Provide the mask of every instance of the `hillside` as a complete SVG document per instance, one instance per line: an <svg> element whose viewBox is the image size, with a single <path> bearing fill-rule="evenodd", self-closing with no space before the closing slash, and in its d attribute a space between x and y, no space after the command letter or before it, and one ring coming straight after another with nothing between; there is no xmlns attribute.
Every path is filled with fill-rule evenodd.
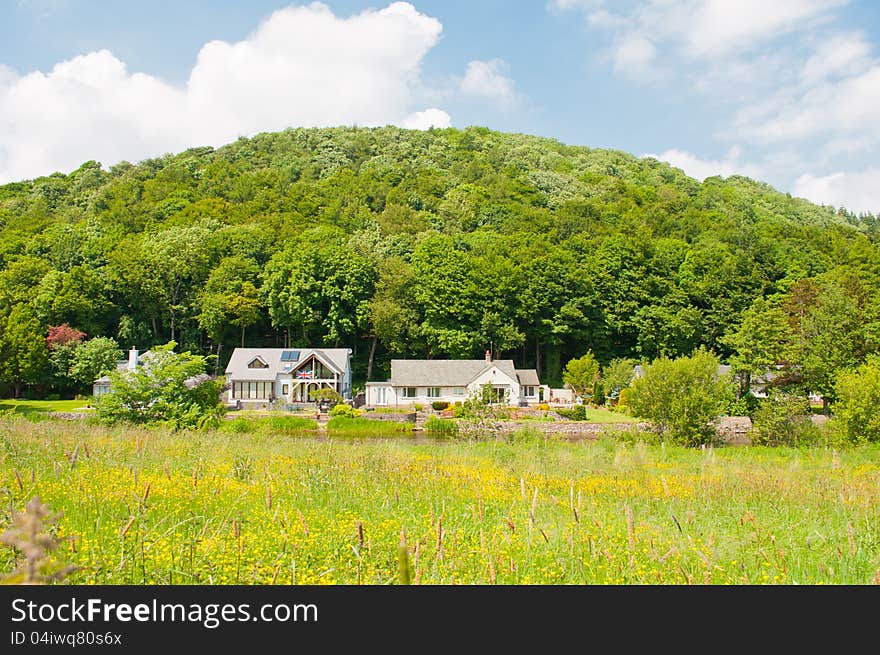
<svg viewBox="0 0 880 655"><path fill-rule="evenodd" d="M874 320L880 259L873 220L817 206L741 176L697 182L664 163L619 152L564 145L554 140L477 128L434 130L337 128L291 130L242 139L218 149L201 148L105 170L89 161L73 172L0 186L0 324L38 334L65 322L90 336L111 335L123 348L177 341L182 348L220 354L221 367L235 345L327 344L355 349L355 383L384 376L390 356L479 357L488 346L526 366L538 366L546 381L557 383L566 360L591 348L603 363L620 356L643 358L686 353L703 344L726 358L743 313L761 296L784 308L791 324L842 294L856 304L862 326ZM0 376L10 385L16 376L33 385L53 385L48 365L21 368L13 345L0 346ZM857 357L869 350L864 337Z"/></svg>

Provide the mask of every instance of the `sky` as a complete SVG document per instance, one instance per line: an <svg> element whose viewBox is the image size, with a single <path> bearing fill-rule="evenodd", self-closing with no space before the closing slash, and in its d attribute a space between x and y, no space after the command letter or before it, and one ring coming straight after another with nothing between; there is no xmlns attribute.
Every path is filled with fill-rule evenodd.
<svg viewBox="0 0 880 655"><path fill-rule="evenodd" d="M293 126L394 125L410 128L485 126L497 130L547 136L574 145L617 149L666 161L695 178L741 174L770 183L781 191L858 213L880 211L880 3L866 0L417 0L406 2L365 2L354 0L294 3L271 0L152 0L148 3L107 0L0 0L0 183L73 170L89 159L109 166L203 145L219 146L236 138Z"/></svg>

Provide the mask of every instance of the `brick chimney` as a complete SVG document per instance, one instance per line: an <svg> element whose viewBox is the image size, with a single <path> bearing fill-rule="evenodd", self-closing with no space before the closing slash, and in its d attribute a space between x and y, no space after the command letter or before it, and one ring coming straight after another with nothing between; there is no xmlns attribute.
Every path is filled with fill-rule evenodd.
<svg viewBox="0 0 880 655"><path fill-rule="evenodd" d="M139 351L135 346L131 346L130 350L128 354L128 359L127 370L135 370L137 366Z"/></svg>
<svg viewBox="0 0 880 655"><path fill-rule="evenodd" d="M492 360L492 355L491 350L486 349L485 354L485 361L487 362L491 362Z"/></svg>

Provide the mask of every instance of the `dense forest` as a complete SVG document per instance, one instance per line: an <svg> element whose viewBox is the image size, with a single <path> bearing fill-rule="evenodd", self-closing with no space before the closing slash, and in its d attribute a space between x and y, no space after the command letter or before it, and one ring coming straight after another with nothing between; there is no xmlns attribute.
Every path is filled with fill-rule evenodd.
<svg viewBox="0 0 880 655"><path fill-rule="evenodd" d="M829 394L836 371L863 362L880 341L880 254L877 218L817 206L745 177L709 178L701 183L654 159L479 128L412 131L390 128L295 129L247 138L217 149L204 148L106 169L92 160L76 170L0 187L0 392L69 393L88 389L88 372L79 374L61 345L111 337L122 349L177 342L178 349L217 356L220 371L235 346L329 345L353 348L355 384L387 376L390 357L480 357L487 348L526 367L537 366L544 382L559 384L564 363L591 350L602 364L621 356L642 360L690 353L701 345L750 372L780 361L797 361L796 376L812 390Z"/></svg>

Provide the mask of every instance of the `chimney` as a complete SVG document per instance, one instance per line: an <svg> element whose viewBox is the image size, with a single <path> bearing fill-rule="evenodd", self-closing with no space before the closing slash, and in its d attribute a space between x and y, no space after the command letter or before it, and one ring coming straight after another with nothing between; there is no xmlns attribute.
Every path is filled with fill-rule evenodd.
<svg viewBox="0 0 880 655"><path fill-rule="evenodd" d="M491 350L486 350L485 353L485 361L487 362L491 362L492 360L492 355Z"/></svg>
<svg viewBox="0 0 880 655"><path fill-rule="evenodd" d="M127 366L128 370L135 370L137 366L139 352L135 346L131 346L131 348L128 354L128 362Z"/></svg>

